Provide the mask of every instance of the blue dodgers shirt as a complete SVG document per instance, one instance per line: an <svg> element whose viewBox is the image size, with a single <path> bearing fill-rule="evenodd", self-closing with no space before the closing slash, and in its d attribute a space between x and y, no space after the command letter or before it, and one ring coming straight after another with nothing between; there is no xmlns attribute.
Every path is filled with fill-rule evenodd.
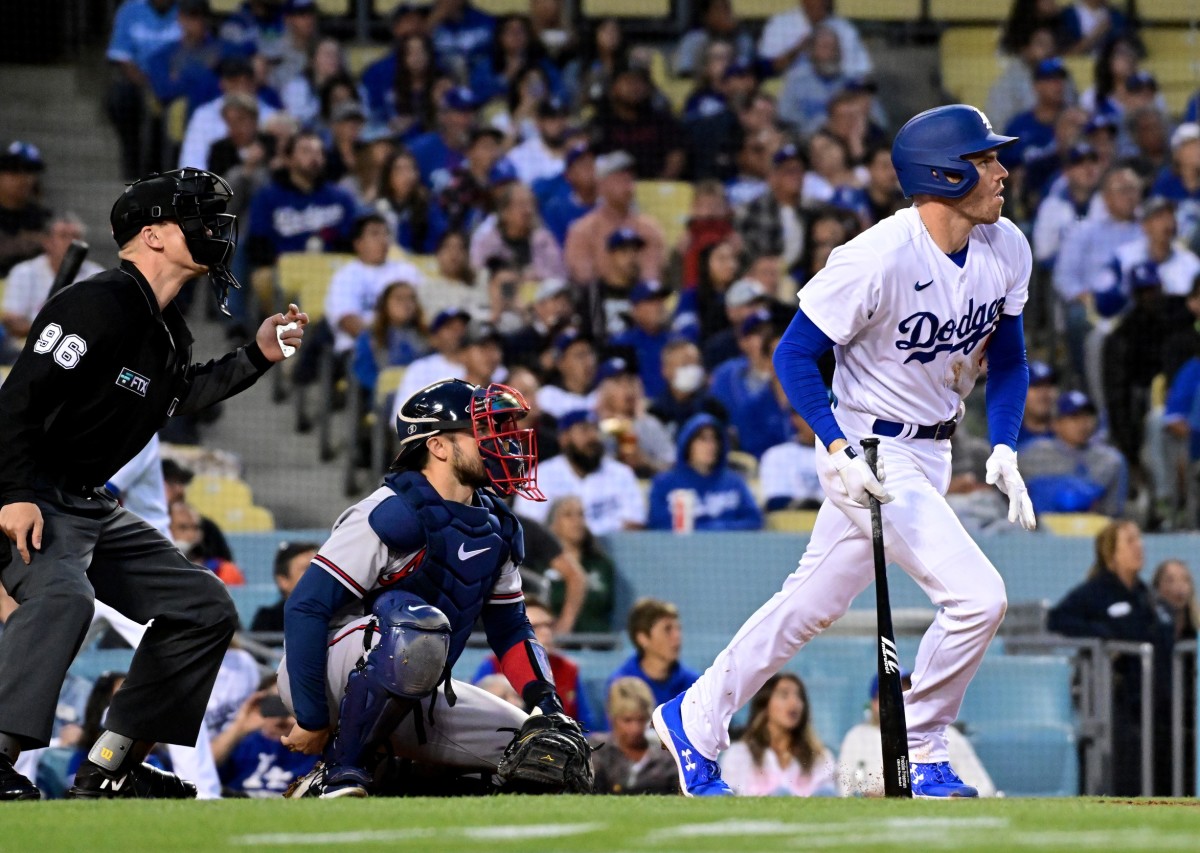
<svg viewBox="0 0 1200 853"><path fill-rule="evenodd" d="M320 184L310 193L304 193L284 177L274 180L255 195L251 205L249 234L251 238L267 238L276 254L306 250L308 241L313 235L320 237L326 250L333 248L335 244L348 238L356 208L353 197L345 190L333 184Z"/></svg>
<svg viewBox="0 0 1200 853"><path fill-rule="evenodd" d="M132 62L145 72L151 55L168 44L181 38L182 34L178 22L175 5L160 13L146 0L127 0L118 10L114 19L112 35L106 54L107 58L114 62Z"/></svg>

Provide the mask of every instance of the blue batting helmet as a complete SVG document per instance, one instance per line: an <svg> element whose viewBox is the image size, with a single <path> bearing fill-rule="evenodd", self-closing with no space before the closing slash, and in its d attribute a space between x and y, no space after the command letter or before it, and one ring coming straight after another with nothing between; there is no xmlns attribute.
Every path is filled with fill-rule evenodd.
<svg viewBox="0 0 1200 853"><path fill-rule="evenodd" d="M978 181L978 171L965 157L1013 143L1018 138L995 134L986 116L976 108L962 103L939 107L922 112L910 119L896 135L892 149L892 161L905 197L921 193L948 198L959 198L968 194Z"/></svg>

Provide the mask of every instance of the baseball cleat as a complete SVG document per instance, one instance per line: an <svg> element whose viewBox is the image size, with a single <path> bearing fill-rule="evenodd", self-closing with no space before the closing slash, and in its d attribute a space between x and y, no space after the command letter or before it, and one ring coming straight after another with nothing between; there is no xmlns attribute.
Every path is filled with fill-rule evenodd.
<svg viewBox="0 0 1200 853"><path fill-rule="evenodd" d="M911 792L914 798L975 798L979 796L977 789L964 783L951 767L948 761L933 763L913 763L910 767Z"/></svg>
<svg viewBox="0 0 1200 853"><path fill-rule="evenodd" d="M684 795L689 797L724 796L734 796L734 791L721 778L719 764L714 760L706 758L693 746L686 736L681 716L683 693L668 702L655 708L652 715L652 723L661 740L663 747L670 752L678 768L680 787Z"/></svg>
<svg viewBox="0 0 1200 853"><path fill-rule="evenodd" d="M0 801L21 800L38 800L41 796L39 789L27 778L15 770L12 760L5 755L0 755Z"/></svg>
<svg viewBox="0 0 1200 853"><path fill-rule="evenodd" d="M320 793L311 793L307 796L316 796L327 799L347 797L354 798L365 798L370 794L368 789L372 779L363 769L345 765L328 767L325 771Z"/></svg>
<svg viewBox="0 0 1200 853"><path fill-rule="evenodd" d="M194 784L181 779L174 774L163 771L144 763L135 766L116 780L107 776L100 767L86 759L76 772L74 783L65 796L69 799L102 799L125 798L160 799L195 799L198 790Z"/></svg>

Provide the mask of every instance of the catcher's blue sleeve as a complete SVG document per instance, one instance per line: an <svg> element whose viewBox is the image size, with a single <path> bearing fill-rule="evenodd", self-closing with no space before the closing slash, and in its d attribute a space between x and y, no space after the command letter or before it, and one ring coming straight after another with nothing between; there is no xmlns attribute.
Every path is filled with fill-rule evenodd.
<svg viewBox="0 0 1200 853"><path fill-rule="evenodd" d="M829 402L829 395L822 379L817 360L834 347L834 342L800 309L781 338L773 357L773 363L782 386L793 408L810 426L826 447L845 436L833 415Z"/></svg>
<svg viewBox="0 0 1200 853"><path fill-rule="evenodd" d="M1021 316L1002 315L987 347L988 369L986 390L989 436L993 446L1004 444L1015 449L1023 418L1025 401L1029 385L1029 374Z"/></svg>
<svg viewBox="0 0 1200 853"><path fill-rule="evenodd" d="M285 642L288 678L296 720L307 731L317 731L330 725L325 689L328 631L334 613L355 600L353 594L320 566L310 566L285 603Z"/></svg>

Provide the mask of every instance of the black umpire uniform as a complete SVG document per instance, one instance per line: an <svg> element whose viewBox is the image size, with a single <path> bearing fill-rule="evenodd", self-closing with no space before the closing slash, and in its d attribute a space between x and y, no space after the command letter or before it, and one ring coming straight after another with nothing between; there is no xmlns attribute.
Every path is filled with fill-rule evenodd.
<svg viewBox="0 0 1200 853"><path fill-rule="evenodd" d="M96 597L140 623L153 621L108 712L106 729L134 740L194 744L220 664L239 620L230 596L215 575L192 565L161 533L119 505L102 485L143 447L170 415L195 412L250 387L272 364L254 342L207 364L191 364L192 338L180 310L172 303L161 310L150 284L134 264L124 260L120 266L70 286L51 298L36 317L24 349L0 391L0 505L34 501L45 519L41 546L26 565L12 542L0 535L0 581L20 605L0 636L0 730L28 748L47 744L61 684L89 625ZM113 209L116 241L150 216L173 220L190 185L177 178L199 175L224 185L216 176L189 170L133 184ZM212 238L217 217L209 217L200 228Z"/></svg>

